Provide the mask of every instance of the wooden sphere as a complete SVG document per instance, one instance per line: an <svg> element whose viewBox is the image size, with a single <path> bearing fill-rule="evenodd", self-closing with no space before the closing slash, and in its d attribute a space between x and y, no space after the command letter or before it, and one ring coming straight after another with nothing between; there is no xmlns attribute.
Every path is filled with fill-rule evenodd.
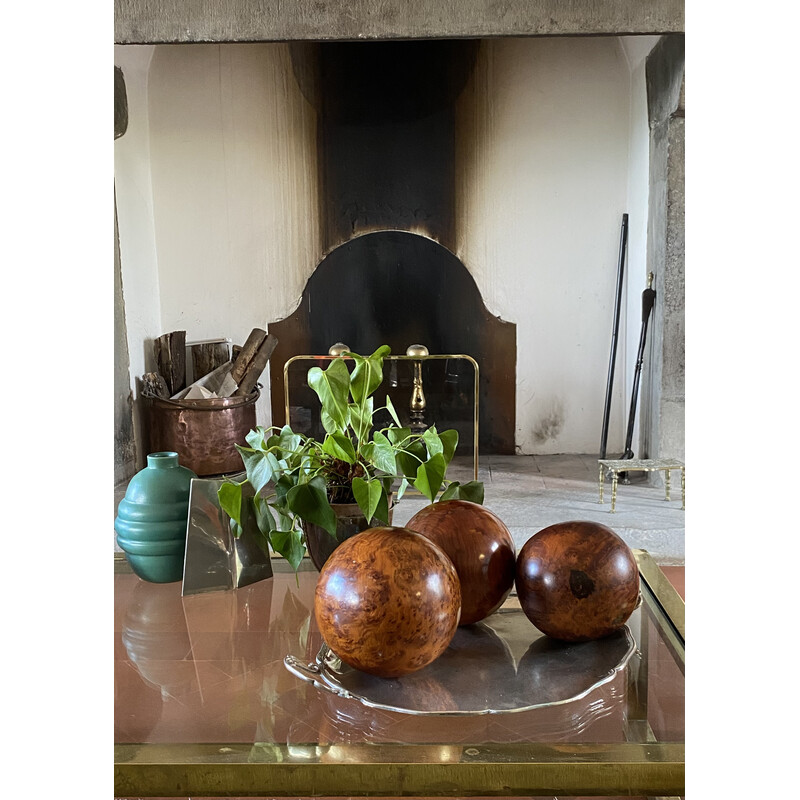
<svg viewBox="0 0 800 800"><path fill-rule="evenodd" d="M607 636L622 627L639 603L639 577L637 565L631 550L616 533L604 525L589 521L569 521L549 526L532 536L522 547L518 556L515 581L520 604L528 619L542 632L554 638L569 641L586 641Z"/></svg>
<svg viewBox="0 0 800 800"><path fill-rule="evenodd" d="M446 500L426 506L410 519L406 527L419 532L441 547L454 564L462 589L461 625L468 625L486 618L502 605L514 585L516 553L512 537L503 522L490 510L479 504L462 500Z"/></svg>
<svg viewBox="0 0 800 800"><path fill-rule="evenodd" d="M398 677L421 669L444 652L457 630L460 615L461 595L459 580L453 564L439 547L420 534L402 527L378 527L366 530L340 544L324 564L317 582L314 607L317 624L326 644L342 661L359 670L382 677Z"/></svg>

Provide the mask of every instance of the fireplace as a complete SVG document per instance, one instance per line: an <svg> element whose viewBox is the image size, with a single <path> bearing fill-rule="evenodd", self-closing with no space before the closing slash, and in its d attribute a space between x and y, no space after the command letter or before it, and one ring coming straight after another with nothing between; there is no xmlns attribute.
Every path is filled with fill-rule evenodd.
<svg viewBox="0 0 800 800"><path fill-rule="evenodd" d="M279 339L258 413L260 425L282 422L282 364L293 355L324 353L339 340L361 353L387 342L395 355L420 342L432 352L467 353L479 360L481 372L481 453L593 452L599 443L621 213L631 214L629 261L609 451L621 448L639 324L639 297L652 270L658 295L641 396L645 456L682 457L683 271L674 191L667 216L658 209L681 176L673 143L682 120L682 3L611 4L606 16L589 2L543 15L539 3L510 3L500 17L480 4L422 10L426 3L381 5L386 18L351 3L352 15L333 15L328 3L245 14L248 0L231 7L231 17L183 15L180 4L152 9L118 0L115 60L125 78L127 128L116 143L116 183L124 318L132 396L137 394L136 376L150 370L148 342L168 329L185 329L193 340L226 336L239 343L254 326L268 327ZM368 310L356 320L327 313L354 304ZM425 378L444 385L447 365Z"/></svg>
<svg viewBox="0 0 800 800"><path fill-rule="evenodd" d="M358 353L372 353L380 344L389 344L394 355L403 355L410 344L423 343L432 354L467 354L478 362L480 374L480 449L486 453L514 453L516 340L515 326L490 314L467 267L454 255L456 222L456 103L473 71L480 42L437 40L381 43L306 43L291 45L293 75L317 114L317 181L324 257L305 285L300 303L291 316L268 325L280 342L270 362L273 423L284 424L284 363L297 354L326 354L331 345L342 341ZM454 360L425 362L426 423L459 429L460 440L470 453L474 436L470 404L452 405L454 397L473 394L471 372ZM410 382L402 369L394 399L397 408L407 408L411 392Z"/></svg>

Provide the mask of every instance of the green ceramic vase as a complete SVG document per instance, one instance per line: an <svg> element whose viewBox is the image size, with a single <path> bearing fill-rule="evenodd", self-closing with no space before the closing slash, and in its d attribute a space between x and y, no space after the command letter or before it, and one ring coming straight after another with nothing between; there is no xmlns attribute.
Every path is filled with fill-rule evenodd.
<svg viewBox="0 0 800 800"><path fill-rule="evenodd" d="M197 476L193 471L180 465L177 452L159 452L147 455L147 466L131 479L124 498L120 501L114 526L118 542L135 574L144 580L156 583L166 583L181 580L183 576L186 534L191 480Z"/></svg>

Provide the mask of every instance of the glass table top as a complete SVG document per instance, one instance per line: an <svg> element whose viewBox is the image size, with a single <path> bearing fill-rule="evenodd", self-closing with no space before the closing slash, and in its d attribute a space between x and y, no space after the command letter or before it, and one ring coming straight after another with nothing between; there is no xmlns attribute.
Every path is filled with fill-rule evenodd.
<svg viewBox="0 0 800 800"><path fill-rule="evenodd" d="M282 560L274 560L274 577L239 589L181 596L181 583L155 584L140 580L118 559L115 568L115 797L487 796L682 795L684 790L684 668L683 601L646 552L634 551L640 569L642 598L621 639L564 654L530 624L520 625L519 602L514 596L467 637L495 649L489 660L474 660L454 679L428 667L409 677L404 710L394 710L391 687L379 687L386 702L372 703L325 688L287 668L286 661L313 665L323 643L314 621L313 604L317 573L309 563L295 575ZM537 683L545 695L561 691L558 702L532 702L524 708L517 699ZM415 710L480 709L497 704L497 697L515 698L491 713L407 713Z"/></svg>

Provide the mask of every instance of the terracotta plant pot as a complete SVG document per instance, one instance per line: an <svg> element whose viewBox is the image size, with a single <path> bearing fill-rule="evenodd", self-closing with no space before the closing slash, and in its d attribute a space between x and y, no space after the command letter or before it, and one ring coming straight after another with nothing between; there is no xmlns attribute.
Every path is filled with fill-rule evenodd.
<svg viewBox="0 0 800 800"><path fill-rule="evenodd" d="M326 561L340 544L355 535L372 527L383 526L384 523L374 518L368 522L357 503L350 504L331 504L337 519L337 527L335 539L325 528L315 524L303 521L302 526L306 539L306 546L310 557L317 570L321 570ZM393 495L389 499L388 521L391 526L393 509Z"/></svg>

